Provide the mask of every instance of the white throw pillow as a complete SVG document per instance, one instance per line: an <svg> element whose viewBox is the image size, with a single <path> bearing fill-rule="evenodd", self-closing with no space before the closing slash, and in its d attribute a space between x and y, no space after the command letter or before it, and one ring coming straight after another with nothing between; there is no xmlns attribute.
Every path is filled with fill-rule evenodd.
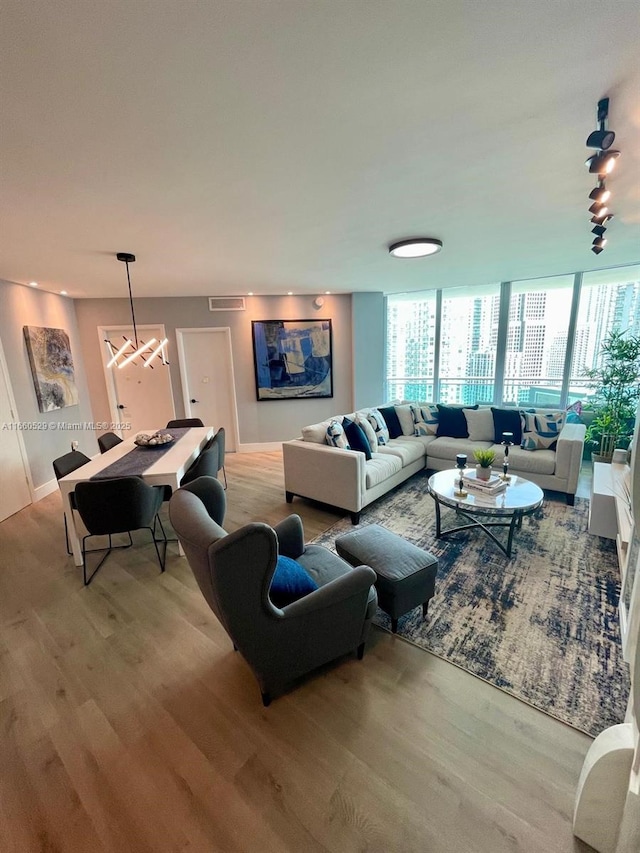
<svg viewBox="0 0 640 853"><path fill-rule="evenodd" d="M495 432L493 414L490 407L486 408L470 409L462 409L467 423L467 427L470 441L487 441L494 442Z"/></svg>
<svg viewBox="0 0 640 853"><path fill-rule="evenodd" d="M372 452L377 452L378 444L376 434L368 419L367 418L365 413L361 412L357 412L355 415L354 421L361 427L366 437Z"/></svg>
<svg viewBox="0 0 640 853"><path fill-rule="evenodd" d="M414 424L411 405L407 404L408 405L395 405L394 407L404 436L414 436Z"/></svg>

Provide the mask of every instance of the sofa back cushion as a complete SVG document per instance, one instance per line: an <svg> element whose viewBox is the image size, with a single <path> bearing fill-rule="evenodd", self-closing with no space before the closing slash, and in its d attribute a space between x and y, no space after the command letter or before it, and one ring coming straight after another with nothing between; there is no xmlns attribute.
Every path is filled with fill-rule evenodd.
<svg viewBox="0 0 640 853"><path fill-rule="evenodd" d="M303 427L302 430L302 438L304 441L308 441L319 444L325 444L326 442L327 431L332 421L336 421L341 424L344 416L338 415L318 423Z"/></svg>
<svg viewBox="0 0 640 853"><path fill-rule="evenodd" d="M478 409L478 404L471 406L449 406L437 404L439 415L439 420L437 432L438 437L445 436L455 438L468 438L468 432L466 419L464 413L464 409Z"/></svg>

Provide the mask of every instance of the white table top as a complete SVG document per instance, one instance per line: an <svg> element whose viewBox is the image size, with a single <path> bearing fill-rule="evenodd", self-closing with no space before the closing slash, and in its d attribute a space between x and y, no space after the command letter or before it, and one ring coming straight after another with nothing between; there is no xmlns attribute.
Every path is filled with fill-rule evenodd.
<svg viewBox="0 0 640 853"><path fill-rule="evenodd" d="M518 475L510 474L510 481L506 489L494 495L490 495L466 488L467 497L457 497L454 493L460 478L459 469L449 469L434 473L428 480L428 492L441 503L454 508L459 507L469 513L478 513L501 516L510 516L517 512L523 513L533 511L543 503L544 495L540 487ZM475 473L475 469L470 468L464 470L464 474Z"/></svg>

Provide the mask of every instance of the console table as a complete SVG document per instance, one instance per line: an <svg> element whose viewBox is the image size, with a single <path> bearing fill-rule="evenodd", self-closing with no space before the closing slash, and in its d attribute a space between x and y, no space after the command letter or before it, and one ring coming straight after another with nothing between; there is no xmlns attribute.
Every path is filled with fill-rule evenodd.
<svg viewBox="0 0 640 853"><path fill-rule="evenodd" d="M588 530L591 534L615 540L621 574L624 575L627 563L629 546L633 525L629 487L630 469L627 464L615 463L597 463L593 464L593 472L589 512Z"/></svg>

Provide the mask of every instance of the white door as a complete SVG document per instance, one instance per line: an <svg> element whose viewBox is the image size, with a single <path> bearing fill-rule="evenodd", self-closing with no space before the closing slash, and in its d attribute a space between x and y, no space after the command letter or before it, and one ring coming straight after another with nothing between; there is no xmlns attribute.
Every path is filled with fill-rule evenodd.
<svg viewBox="0 0 640 853"><path fill-rule="evenodd" d="M229 328L205 328L201 329L177 329L176 331L186 417L200 417L206 426L213 426L216 430L221 426L225 428L225 446L227 451L235 451L239 443L235 389L231 345L231 333Z"/></svg>
<svg viewBox="0 0 640 853"><path fill-rule="evenodd" d="M0 343L0 421L2 428L0 435L0 469L2 473L2 488L0 488L0 522L19 511L32 502L21 434L14 426L18 420L3 352Z"/></svg>
<svg viewBox="0 0 640 853"><path fill-rule="evenodd" d="M101 327L98 331L101 341L105 374L113 422L128 424L120 434L126 438L144 430L165 428L168 421L175 417L169 367L157 356L148 367L144 367L144 362L139 358L121 368L106 366L110 357L109 350L103 341L106 337L117 347L121 346L126 339L133 339L132 327ZM164 326L137 326L139 342L148 341L155 337L158 342L165 338Z"/></svg>

